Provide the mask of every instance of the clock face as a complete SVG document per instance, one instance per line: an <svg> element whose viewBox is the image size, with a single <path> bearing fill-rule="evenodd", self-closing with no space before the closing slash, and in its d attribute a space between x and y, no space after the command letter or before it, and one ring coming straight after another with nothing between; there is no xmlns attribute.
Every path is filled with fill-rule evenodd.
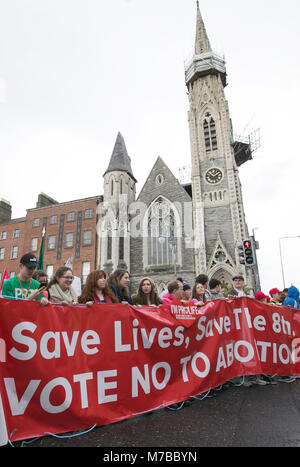
<svg viewBox="0 0 300 467"><path fill-rule="evenodd" d="M216 184L220 182L222 180L223 176L223 175L220 169L214 168L210 168L206 173L205 178L208 183L212 184Z"/></svg>

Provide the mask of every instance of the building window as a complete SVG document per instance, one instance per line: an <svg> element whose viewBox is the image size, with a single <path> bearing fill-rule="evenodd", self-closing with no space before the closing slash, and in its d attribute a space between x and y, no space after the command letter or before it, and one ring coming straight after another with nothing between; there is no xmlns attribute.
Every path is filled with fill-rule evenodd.
<svg viewBox="0 0 300 467"><path fill-rule="evenodd" d="M92 243L92 231L90 230L85 230L83 234L83 246L91 245Z"/></svg>
<svg viewBox="0 0 300 467"><path fill-rule="evenodd" d="M31 243L30 250L33 251L37 251L38 247L38 238L33 238L31 239Z"/></svg>
<svg viewBox="0 0 300 467"><path fill-rule="evenodd" d="M7 232L6 231L2 231L1 233L0 231L0 240L5 240L7 237Z"/></svg>
<svg viewBox="0 0 300 467"><path fill-rule="evenodd" d="M107 260L112 260L112 229L111 225L108 225L107 228Z"/></svg>
<svg viewBox="0 0 300 467"><path fill-rule="evenodd" d="M85 212L84 217L85 219L92 218L93 216L93 209L86 209Z"/></svg>
<svg viewBox="0 0 300 467"><path fill-rule="evenodd" d="M56 224L57 222L57 215L54 215L50 216L50 221L49 221L51 225Z"/></svg>
<svg viewBox="0 0 300 467"><path fill-rule="evenodd" d="M174 255L177 251L176 224L174 211L169 203L161 198L159 198L151 207L149 210L148 219L148 234L147 243L148 257L147 259L148 265L154 265L173 264L174 260Z"/></svg>
<svg viewBox="0 0 300 467"><path fill-rule="evenodd" d="M54 250L56 245L56 236L54 235L49 235L48 238L48 244L47 246L48 250Z"/></svg>
<svg viewBox="0 0 300 467"><path fill-rule="evenodd" d="M11 249L11 259L16 259L18 256L18 246L12 246Z"/></svg>
<svg viewBox="0 0 300 467"><path fill-rule="evenodd" d="M67 222L70 222L75 220L75 213L73 212L71 212L67 214L66 218Z"/></svg>
<svg viewBox="0 0 300 467"><path fill-rule="evenodd" d="M15 229L13 233L13 238L19 238L20 236L20 229Z"/></svg>
<svg viewBox="0 0 300 467"><path fill-rule="evenodd" d="M0 260L4 260L5 250L5 248L0 248Z"/></svg>
<svg viewBox="0 0 300 467"><path fill-rule="evenodd" d="M90 272L90 262L82 262L82 267L81 276L82 284L85 284L86 280L87 277Z"/></svg>
<svg viewBox="0 0 300 467"><path fill-rule="evenodd" d="M40 225L40 218L35 218L33 221L33 227L39 227Z"/></svg>
<svg viewBox="0 0 300 467"><path fill-rule="evenodd" d="M46 272L48 279L49 281L53 275L54 269L54 265L47 265L46 268Z"/></svg>
<svg viewBox="0 0 300 467"><path fill-rule="evenodd" d="M111 183L111 196L113 196L114 188L114 182L112 178Z"/></svg>
<svg viewBox="0 0 300 467"><path fill-rule="evenodd" d="M68 248L73 247L73 237L74 237L73 233L67 233L65 236L65 248Z"/></svg>
<svg viewBox="0 0 300 467"><path fill-rule="evenodd" d="M204 132L205 146L206 152L210 152L216 150L217 150L217 142L216 129L215 122L212 117L211 119L207 118L204 120L203 127ZM209 117L209 114L206 115Z"/></svg>

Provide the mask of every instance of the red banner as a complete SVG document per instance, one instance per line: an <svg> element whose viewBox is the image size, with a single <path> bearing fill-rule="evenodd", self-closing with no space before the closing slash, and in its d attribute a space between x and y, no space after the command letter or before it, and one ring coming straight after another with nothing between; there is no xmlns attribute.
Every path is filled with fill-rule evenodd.
<svg viewBox="0 0 300 467"><path fill-rule="evenodd" d="M69 306L49 305L41 308L40 303L0 299L0 444L6 444L8 436L12 441L40 436L50 433L60 433L108 424L186 399L215 387L236 376L253 374L286 375L300 374L300 312L286 307L277 307L246 298L231 300L219 300L207 303L204 307L186 306L176 303L170 307L162 306L157 309L132 307L119 305Z"/></svg>

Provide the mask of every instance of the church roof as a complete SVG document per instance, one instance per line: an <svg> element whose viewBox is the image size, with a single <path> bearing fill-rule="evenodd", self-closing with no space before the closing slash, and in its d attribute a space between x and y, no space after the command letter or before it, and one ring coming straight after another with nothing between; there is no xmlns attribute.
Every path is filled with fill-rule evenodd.
<svg viewBox="0 0 300 467"><path fill-rule="evenodd" d="M131 164L131 160L128 154L124 139L119 131L117 137L115 144L108 167L104 175L109 172L118 171L123 171L129 174L134 181L137 182L133 174Z"/></svg>
<svg viewBox="0 0 300 467"><path fill-rule="evenodd" d="M205 26L200 10L199 5L199 1L197 0L197 22L196 31L195 50L195 54L198 55L212 51L209 39L206 30Z"/></svg>

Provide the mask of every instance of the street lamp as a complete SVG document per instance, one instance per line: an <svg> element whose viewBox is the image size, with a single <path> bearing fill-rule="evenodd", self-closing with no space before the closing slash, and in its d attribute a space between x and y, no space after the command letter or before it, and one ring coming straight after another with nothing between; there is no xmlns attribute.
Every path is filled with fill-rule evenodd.
<svg viewBox="0 0 300 467"><path fill-rule="evenodd" d="M285 281L284 272L282 256L281 240L283 239L300 238L300 234L299 236L292 236L280 237L279 240L279 249L280 255L281 267L282 273L283 285L285 289Z"/></svg>

